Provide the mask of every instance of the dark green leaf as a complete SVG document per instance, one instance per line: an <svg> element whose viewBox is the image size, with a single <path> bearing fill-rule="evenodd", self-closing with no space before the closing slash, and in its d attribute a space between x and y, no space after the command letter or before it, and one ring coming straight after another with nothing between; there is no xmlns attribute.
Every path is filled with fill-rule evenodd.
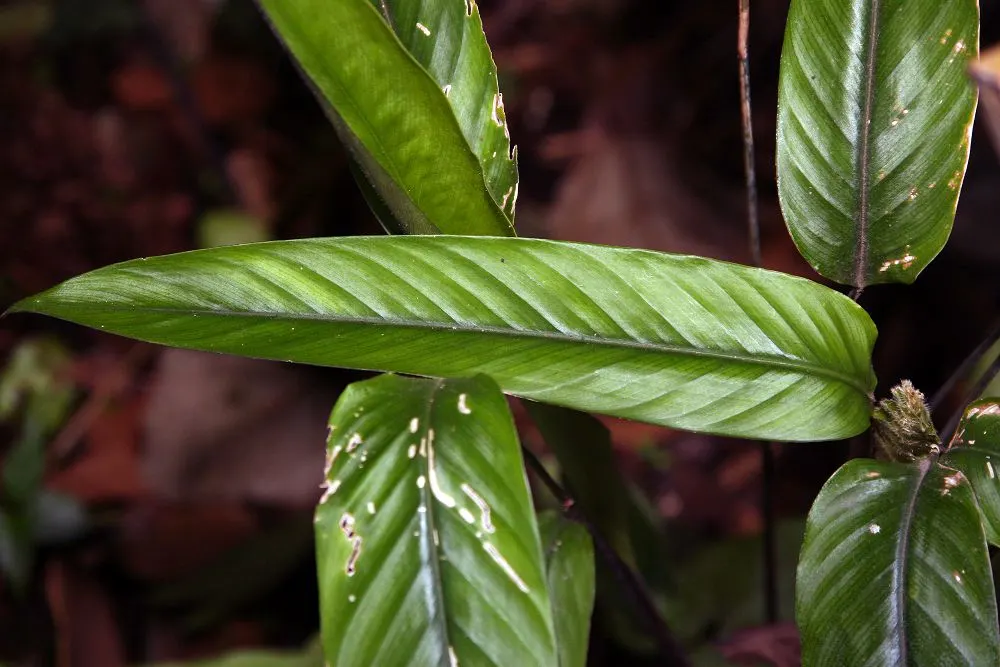
<svg viewBox="0 0 1000 667"><path fill-rule="evenodd" d="M428 236L304 240L219 248L118 264L86 274L16 305L13 310L43 313L141 339L182 347L309 363L450 377L479 372L491 374L510 394L698 431L787 440L819 440L846 437L866 429L873 378L869 358L876 330L865 312L846 297L805 279L700 258L539 240Z"/></svg>
<svg viewBox="0 0 1000 667"><path fill-rule="evenodd" d="M499 93L496 68L484 33L478 6L470 0L369 0L379 9L410 54L423 66L442 90L450 103L463 134L482 167L487 187L496 203L509 219L513 220L517 194L517 167L512 155L502 97Z"/></svg>
<svg viewBox="0 0 1000 667"><path fill-rule="evenodd" d="M868 665L1000 665L1000 643L994 587L985 539L972 488L962 473L931 458L909 464L858 459L845 464L824 486L810 512L797 580L797 620L802 634L803 664L819 666Z"/></svg>
<svg viewBox="0 0 1000 667"><path fill-rule="evenodd" d="M588 414L533 402L524 402L525 406L539 430L546 444L558 461L563 484L574 498L577 507L600 532L623 560L631 567L637 566L630 531L630 491L615 459L609 431L599 420ZM634 510L633 514L639 514L641 510Z"/></svg>
<svg viewBox="0 0 1000 667"><path fill-rule="evenodd" d="M331 415L326 490L315 513L323 638L327 660L339 667L381 665L556 665L556 645L541 547L514 426L504 397L490 378L432 381L386 375L348 387Z"/></svg>
<svg viewBox="0 0 1000 667"><path fill-rule="evenodd" d="M473 153L443 91L398 40L368 0L295 0L259 0L275 29L330 109L334 123L356 162L396 219L418 231L428 224L441 231L503 235L511 234L510 220L499 210L486 186L477 155Z"/></svg>
<svg viewBox="0 0 1000 667"><path fill-rule="evenodd" d="M976 401L967 408L949 448L941 457L942 463L961 471L972 485L988 540L991 544L1000 546L1000 471L1000 401L994 398Z"/></svg>
<svg viewBox="0 0 1000 667"><path fill-rule="evenodd" d="M555 511L549 511L539 516L539 528L545 557L546 573L559 654L559 667L586 667L591 617L593 611L595 591L595 569L593 544L590 536L584 527L567 519Z"/></svg>
<svg viewBox="0 0 1000 667"><path fill-rule="evenodd" d="M911 282L943 247L949 235L966 166L977 94L964 72L978 54L979 13L977 0L943 0L916 3L903 0L793 0L789 13L780 73L777 162L779 194L788 227L803 256L823 276L854 286L888 282Z"/></svg>
<svg viewBox="0 0 1000 667"><path fill-rule="evenodd" d="M218 248L125 263L93 271L15 305L13 310L43 313L128 336L181 347L316 364L449 377L488 373L509 393L537 400L697 431L782 440L822 440L848 437L867 428L874 380L869 361L876 330L866 313L846 297L815 283L782 274L699 258L533 239L417 236L302 240Z"/></svg>

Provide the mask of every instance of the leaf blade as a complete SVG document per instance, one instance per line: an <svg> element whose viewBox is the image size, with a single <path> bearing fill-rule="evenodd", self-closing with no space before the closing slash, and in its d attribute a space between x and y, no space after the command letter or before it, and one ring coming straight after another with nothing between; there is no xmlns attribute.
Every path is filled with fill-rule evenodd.
<svg viewBox="0 0 1000 667"><path fill-rule="evenodd" d="M559 654L559 667L586 667L591 617L595 598L596 580L593 543L587 530L581 524L570 521L553 510L539 515L539 526L546 562L546 573L552 607Z"/></svg>
<svg viewBox="0 0 1000 667"><path fill-rule="evenodd" d="M790 9L780 67L777 164L779 197L789 230L801 253L819 273L838 282L858 287L883 282L911 282L943 247L949 235L966 166L977 94L963 74L978 52L979 12L976 0L954 0L903 6L902 0L794 0Z"/></svg>
<svg viewBox="0 0 1000 667"><path fill-rule="evenodd" d="M486 184L496 204L510 221L514 219L518 182L516 158L513 154L497 77L497 70L485 36L478 6L465 0L371 0L380 7L390 26L409 52L424 68L444 92L466 139L482 168Z"/></svg>
<svg viewBox="0 0 1000 667"><path fill-rule="evenodd" d="M368 0L300 0L294 3L277 0L258 0L272 26L313 84L330 115L357 164L388 205L396 219L404 222L415 216L423 230L428 221L441 231L463 230L467 233L510 235L511 222L497 207L485 184L482 169L465 138L442 91L400 43ZM445 164L448 168L428 168Z"/></svg>
<svg viewBox="0 0 1000 667"><path fill-rule="evenodd" d="M909 464L858 459L848 462L827 482L811 509L798 570L796 615L803 639L803 665L996 664L1000 661L1000 637L997 630L996 600L984 534L977 514L971 486L961 473L929 459Z"/></svg>
<svg viewBox="0 0 1000 667"><path fill-rule="evenodd" d="M995 399L982 399L971 404L966 410L948 449L942 456L942 462L961 471L969 481L974 491L988 542L993 545L1000 545L1000 481L996 478L1000 469L1000 403Z"/></svg>
<svg viewBox="0 0 1000 667"><path fill-rule="evenodd" d="M324 648L328 661L341 666L361 665L554 664L556 655L553 625L537 528L513 423L503 395L489 378L434 381L386 375L348 387L331 414L326 491L316 511L316 527Z"/></svg>
<svg viewBox="0 0 1000 667"><path fill-rule="evenodd" d="M183 347L314 364L452 377L481 372L493 376L506 392L537 400L697 431L788 440L834 439L858 433L867 426L874 378L869 361L876 329L862 309L842 295L804 279L705 259L634 250L526 239L440 236L302 240L220 248L120 264L83 275L15 306L14 310L39 312L140 339Z"/></svg>

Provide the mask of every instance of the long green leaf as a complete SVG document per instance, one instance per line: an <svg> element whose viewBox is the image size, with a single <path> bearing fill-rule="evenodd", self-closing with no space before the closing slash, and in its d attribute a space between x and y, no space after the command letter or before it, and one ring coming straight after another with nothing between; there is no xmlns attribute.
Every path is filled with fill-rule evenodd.
<svg viewBox="0 0 1000 667"><path fill-rule="evenodd" d="M1000 400L994 398L976 401L967 408L959 427L948 449L941 457L942 463L961 471L970 482L974 490L988 541L995 546L1000 546L1000 460Z"/></svg>
<svg viewBox="0 0 1000 667"><path fill-rule="evenodd" d="M888 282L911 282L942 248L949 236L968 157L977 93L965 75L966 66L977 57L979 45L978 0L793 0L789 13L780 72L777 161L779 196L788 227L802 255L821 274L839 282L859 286Z"/></svg>
<svg viewBox="0 0 1000 667"><path fill-rule="evenodd" d="M347 387L331 414L326 489L316 511L316 527L323 642L327 661L339 667L417 665L556 665L556 646L541 546L514 425L504 397L490 378L434 381L385 375Z"/></svg>
<svg viewBox="0 0 1000 667"><path fill-rule="evenodd" d="M510 235L511 221L498 208L486 186L477 155L473 153L443 91L407 51L368 0L258 0L275 29L315 87L358 166L395 218L405 224L416 219L415 231L427 231L428 224L441 231L461 230L466 233Z"/></svg>
<svg viewBox="0 0 1000 667"><path fill-rule="evenodd" d="M803 664L813 666L876 665L1000 665L1000 643L994 588L984 533L977 512L972 488L962 473L929 459L907 464L858 459L845 464L824 486L810 512L798 570L797 593L797 619L802 638Z"/></svg>
<svg viewBox="0 0 1000 667"><path fill-rule="evenodd" d="M140 339L181 347L316 364L456 378L478 372L489 374L509 393L547 402L698 431L785 440L820 440L847 437L867 428L874 379L869 362L876 329L862 309L841 294L802 278L700 258L531 239L417 236L302 240L219 248L124 263L91 272L17 304L12 310L43 313Z"/></svg>
<svg viewBox="0 0 1000 667"><path fill-rule="evenodd" d="M547 580L559 653L559 667L585 667L587 663L590 627L595 595L595 568L593 543L587 530L578 523L572 522L552 510L539 516L539 526L545 558Z"/></svg>
<svg viewBox="0 0 1000 667"><path fill-rule="evenodd" d="M370 0L380 11L408 51L428 72L445 94L467 141L482 167L487 187L496 203L509 219L513 220L517 194L517 165L511 154L511 146L502 100L498 85L496 67L487 43L478 6L469 0Z"/></svg>

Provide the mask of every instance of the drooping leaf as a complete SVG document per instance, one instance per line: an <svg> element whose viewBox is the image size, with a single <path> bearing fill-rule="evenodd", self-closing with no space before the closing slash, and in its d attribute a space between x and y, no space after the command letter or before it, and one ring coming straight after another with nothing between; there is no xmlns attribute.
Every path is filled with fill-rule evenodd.
<svg viewBox="0 0 1000 667"><path fill-rule="evenodd" d="M962 473L930 458L911 464L858 459L845 464L824 486L811 509L798 569L797 592L797 619L802 636L803 664L814 666L870 665L1000 665L1000 645L995 594L985 538L971 485Z"/></svg>
<svg viewBox="0 0 1000 667"><path fill-rule="evenodd" d="M470 0L370 0L378 9L409 52L426 70L442 90L450 103L461 130L482 168L487 186L495 202L509 220L513 220L517 194L517 165L512 155L502 96L499 91L496 67L487 43L478 6Z"/></svg>
<svg viewBox="0 0 1000 667"><path fill-rule="evenodd" d="M314 364L448 377L487 373L508 393L546 402L697 431L781 440L821 440L847 437L867 428L874 377L869 362L876 329L865 312L845 296L805 279L706 259L643 251L530 239L434 236L302 240L217 248L123 263L87 273L15 305L11 310L43 313L130 337L179 347Z"/></svg>
<svg viewBox="0 0 1000 667"><path fill-rule="evenodd" d="M995 546L1000 546L1000 459L1000 400L993 398L976 401L967 408L947 451L941 457L942 463L961 471L971 484L976 497L988 541Z"/></svg>
<svg viewBox="0 0 1000 667"><path fill-rule="evenodd" d="M393 217L389 224L400 223L407 231L433 231L504 235L511 234L511 221L501 212L488 191L477 155L473 153L443 91L399 41L369 0L295 0L258 0L274 28L315 87L356 164Z"/></svg>
<svg viewBox="0 0 1000 667"><path fill-rule="evenodd" d="M977 0L945 0L913 3L902 0L793 0L789 12L780 72L777 159L779 196L787 225L801 253L819 273L836 281L861 287L873 283L911 282L942 248L949 236L968 157L976 94L964 71L979 52L979 16Z"/></svg>
<svg viewBox="0 0 1000 667"><path fill-rule="evenodd" d="M483 376L462 380L424 380L386 375L348 387L331 414L326 489L316 512L316 528L323 642L327 660L339 667L379 665L556 665L556 646L542 552L516 434L506 401L493 381Z"/></svg>
<svg viewBox="0 0 1000 667"><path fill-rule="evenodd" d="M590 625L595 595L595 568L593 544L590 536L584 527L553 511L549 511L539 515L539 528L545 557L546 573L559 654L559 667L586 667Z"/></svg>

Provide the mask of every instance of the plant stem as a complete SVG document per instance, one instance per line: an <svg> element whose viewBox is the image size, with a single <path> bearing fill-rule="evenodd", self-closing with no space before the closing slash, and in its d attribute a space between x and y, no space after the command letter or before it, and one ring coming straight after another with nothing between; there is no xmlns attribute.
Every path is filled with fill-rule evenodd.
<svg viewBox="0 0 1000 667"><path fill-rule="evenodd" d="M749 0L739 0L739 21L738 48L740 79L741 112L744 149L743 153L746 188L749 239L751 260L754 266L760 267L762 263L758 199L755 164L755 151L753 135L751 102L748 45L749 22L750 14Z"/></svg>
<svg viewBox="0 0 1000 667"><path fill-rule="evenodd" d="M534 453L522 445L522 451L526 464L561 505L562 511L567 518L580 524L586 528L592 537L596 552L614 574L616 578L636 608L637 614L647 626L647 630L656 642L664 665L668 667L687 667L689 663L681 647L673 635L638 575L622 560L601 534L595 525L580 511L572 497L549 473Z"/></svg>
<svg viewBox="0 0 1000 667"><path fill-rule="evenodd" d="M739 0L739 21L737 50L739 63L742 129L744 149L743 153L745 178L750 255L754 266L761 267L762 261L759 215L759 205L755 165L755 150L753 134L750 84L748 39L749 35L750 7L749 0ZM778 610L775 515L773 487L775 478L775 456L771 443L761 442L760 447L762 474L761 503L764 527L762 539L764 574L763 582L766 620L770 623L777 622Z"/></svg>

